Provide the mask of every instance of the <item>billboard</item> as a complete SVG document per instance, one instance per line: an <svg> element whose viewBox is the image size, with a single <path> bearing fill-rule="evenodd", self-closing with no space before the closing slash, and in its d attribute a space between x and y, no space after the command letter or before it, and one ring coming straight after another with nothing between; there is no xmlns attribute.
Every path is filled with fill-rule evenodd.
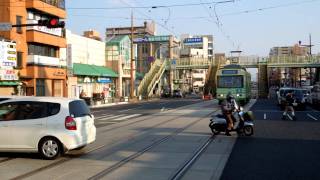
<svg viewBox="0 0 320 180"><path fill-rule="evenodd" d="M17 58L16 43L12 42L0 41L0 68L11 68L16 66L17 64Z"/></svg>
<svg viewBox="0 0 320 180"><path fill-rule="evenodd" d="M202 44L203 42L203 38L202 37L198 37L196 38L188 38L184 39L183 43L184 41L184 44L190 45L197 44Z"/></svg>

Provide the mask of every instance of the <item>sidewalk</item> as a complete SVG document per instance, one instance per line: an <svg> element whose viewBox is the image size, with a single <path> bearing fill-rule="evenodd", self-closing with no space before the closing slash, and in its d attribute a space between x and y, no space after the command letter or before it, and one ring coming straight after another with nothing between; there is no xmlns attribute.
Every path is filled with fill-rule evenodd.
<svg viewBox="0 0 320 180"><path fill-rule="evenodd" d="M153 101L159 100L159 98L146 99L142 100L138 100L137 98L131 99L128 100L130 101L124 102L122 101L121 103L120 98L115 98L113 103L108 103L104 104L94 105L88 106L92 109L106 107L125 104L130 104L139 103Z"/></svg>

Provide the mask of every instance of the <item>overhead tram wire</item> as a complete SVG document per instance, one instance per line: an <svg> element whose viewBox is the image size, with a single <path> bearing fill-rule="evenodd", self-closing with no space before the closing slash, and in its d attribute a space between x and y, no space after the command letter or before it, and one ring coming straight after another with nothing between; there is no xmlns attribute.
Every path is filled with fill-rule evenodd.
<svg viewBox="0 0 320 180"><path fill-rule="evenodd" d="M205 19L212 23L214 23L226 39L230 42L233 47L235 47L235 42L231 39L230 35L229 35L224 31L222 27L222 23L218 21L215 20L215 18L207 8L207 7L203 5L202 7L206 10L209 15L209 17ZM224 3L235 2L233 1L225 1ZM218 18L217 16L217 20L219 20ZM200 0L201 3L202 0Z"/></svg>
<svg viewBox="0 0 320 180"><path fill-rule="evenodd" d="M96 10L100 10L98 9L105 10L110 10L129 9L143 9L166 8L181 7L192 6L211 5L217 3L222 3L226 1L212 1L212 2L194 3L177 4L165 5L146 6L134 6L130 5L121 7L73 7L65 8L71 10L76 9L74 10L84 9L84 10L86 9L91 10L89 9ZM10 2L13 3L26 2L29 0L22 0L18 2ZM9 4L11 3L4 2L0 2L0 4ZM23 6L11 6L14 7L25 7ZM46 8L51 8L51 7L43 7ZM35 0L38 1L42 1L40 0ZM52 8L56 8L57 7L53 7Z"/></svg>
<svg viewBox="0 0 320 180"><path fill-rule="evenodd" d="M164 25L160 23L159 23L149 16L138 10L137 11L138 13L144 16L149 18L158 25L160 26L169 32L176 36L177 36L177 34L165 25ZM131 6L131 4L130 4L124 0L120 0L120 1L129 6Z"/></svg>
<svg viewBox="0 0 320 180"><path fill-rule="evenodd" d="M299 2L295 3L285 4L274 6L263 7L254 9L240 11L236 12L232 12L223 14L220 15L220 17L236 15L252 13L264 11L272 9L287 7L303 4L320 1L320 0L308 0L310 1ZM192 17L180 17L172 18L171 16L170 20L180 20L199 19L205 19L212 18L212 16L196 16ZM93 17L102 17L106 18L125 19L129 19L131 18L123 17L109 17L97 15L87 14L89 15L83 14L79 14L75 15L69 14L70 16L74 16ZM159 19L153 18L135 18L133 19L142 20L164 20L164 18Z"/></svg>

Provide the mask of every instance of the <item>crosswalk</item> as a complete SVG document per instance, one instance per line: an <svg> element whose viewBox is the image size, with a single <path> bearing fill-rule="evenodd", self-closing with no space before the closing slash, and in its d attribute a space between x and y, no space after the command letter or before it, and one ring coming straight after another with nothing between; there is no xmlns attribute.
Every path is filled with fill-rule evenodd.
<svg viewBox="0 0 320 180"><path fill-rule="evenodd" d="M112 114L103 114L96 117L95 118L95 123L96 127L106 126L109 125L124 121L125 121L136 118L142 116L142 114L116 114L118 115Z"/></svg>

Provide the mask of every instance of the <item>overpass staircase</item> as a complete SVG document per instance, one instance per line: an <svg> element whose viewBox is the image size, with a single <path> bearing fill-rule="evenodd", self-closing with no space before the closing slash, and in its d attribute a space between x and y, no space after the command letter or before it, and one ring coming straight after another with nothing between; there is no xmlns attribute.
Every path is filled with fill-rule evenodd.
<svg viewBox="0 0 320 180"><path fill-rule="evenodd" d="M156 59L152 65L148 73L146 73L142 81L141 82L138 87L138 93L139 97L140 95L144 98L147 98L152 96L153 95L153 91L156 86L159 82L166 69L167 63L168 65L168 60L166 59L164 60Z"/></svg>
<svg viewBox="0 0 320 180"><path fill-rule="evenodd" d="M204 96L207 96L211 94L211 95L215 95L216 89L216 75L218 68L219 67L213 64L212 63L209 67L208 71L206 75L206 78L204 88Z"/></svg>

